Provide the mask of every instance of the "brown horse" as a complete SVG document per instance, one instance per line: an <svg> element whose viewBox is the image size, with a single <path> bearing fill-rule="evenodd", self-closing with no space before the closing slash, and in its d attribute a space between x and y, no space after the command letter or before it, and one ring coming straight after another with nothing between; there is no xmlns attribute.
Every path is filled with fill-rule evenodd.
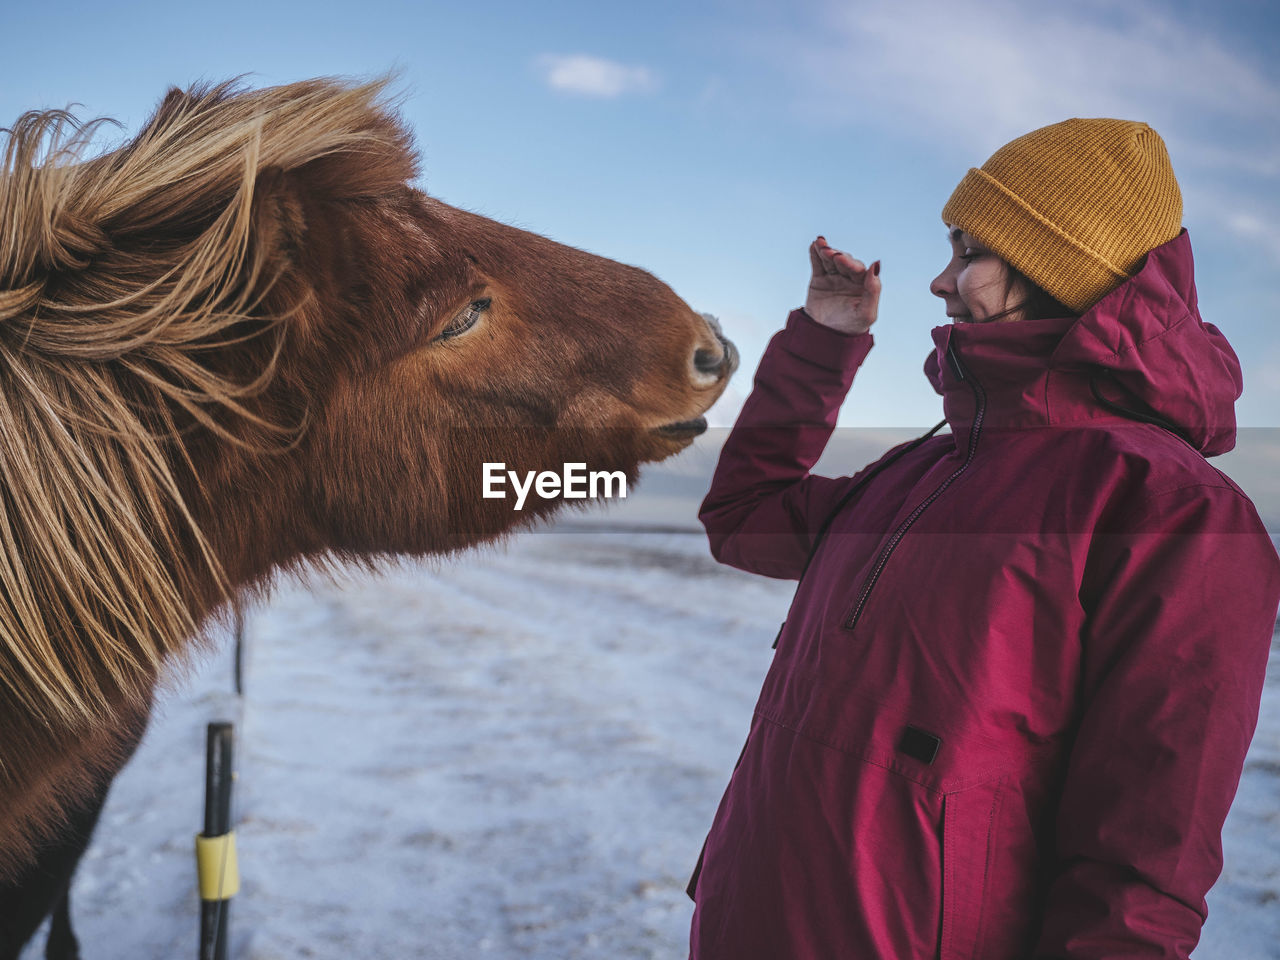
<svg viewBox="0 0 1280 960"><path fill-rule="evenodd" d="M564 501L531 493L523 509L482 495L482 464L501 461L522 475L575 462L636 477L639 464L671 456L691 443L737 362L732 345L654 276L441 203L415 188L416 156L382 81L364 84L316 80L256 91L228 84L170 92L141 132L121 148L86 160L93 129L61 111L28 112L9 131L0 184L0 856L0 876L14 878L48 837L114 774L141 728L161 669L195 643L203 623L283 566L454 552L548 517Z"/></svg>

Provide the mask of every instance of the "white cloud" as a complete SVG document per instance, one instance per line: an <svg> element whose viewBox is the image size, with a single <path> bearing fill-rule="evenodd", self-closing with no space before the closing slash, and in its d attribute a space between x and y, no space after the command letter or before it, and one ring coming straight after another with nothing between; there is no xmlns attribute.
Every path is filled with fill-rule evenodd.
<svg viewBox="0 0 1280 960"><path fill-rule="evenodd" d="M1171 141L1186 134L1189 118L1211 119L1248 128L1280 113L1280 86L1217 39L1176 20L1147 0L1131 0L1123 6L1103 0L1081 0L1069 5L1020 3L992 0L979 6L944 0L871 0L857 4L826 2L820 8L819 40L795 38L809 48L797 57L810 88L820 99L819 109L854 119L869 113L920 124L925 135L970 150L989 150L1034 127L1072 116L1115 116L1148 121ZM1273 170L1278 142L1273 133L1260 143L1253 167ZM1204 159L1228 160L1205 151ZM1230 163L1246 162L1236 153Z"/></svg>
<svg viewBox="0 0 1280 960"><path fill-rule="evenodd" d="M798 111L814 122L891 130L896 136L912 135L962 162L977 165L1003 143L1029 130L1070 117L1110 116L1149 122L1165 139L1186 199L1197 191L1217 194L1222 207L1196 212L1238 238L1258 245L1280 262L1280 205L1273 185L1280 172L1280 81L1221 36L1178 18L1152 0L1077 0L1070 4L1031 4L1002 0L973 4L944 0L869 0L856 4L827 0L814 0L816 18L790 32L762 37L757 46L796 77Z"/></svg>
<svg viewBox="0 0 1280 960"><path fill-rule="evenodd" d="M1243 239L1258 242L1269 248L1276 260L1280 262L1280 227L1273 221L1264 219L1250 212L1236 211L1226 214L1226 227Z"/></svg>
<svg viewBox="0 0 1280 960"><path fill-rule="evenodd" d="M1280 396L1280 351L1273 350L1254 366L1253 372L1255 373L1254 383L1258 384L1263 391ZM1275 450L1275 457L1277 468L1280 468L1280 443Z"/></svg>
<svg viewBox="0 0 1280 960"><path fill-rule="evenodd" d="M548 55L538 58L538 64L548 85L553 89L575 94L603 98L614 98L627 93L642 93L656 89L657 81L655 74L648 67L626 65L613 61L584 54L564 55Z"/></svg>
<svg viewBox="0 0 1280 960"><path fill-rule="evenodd" d="M1259 252L1276 264L1280 264L1280 205L1275 202L1274 190L1263 193L1248 190L1226 171L1226 175L1217 177L1204 173L1192 176L1178 170L1184 203L1184 224L1193 229L1196 225L1210 226L1234 238L1244 246Z"/></svg>

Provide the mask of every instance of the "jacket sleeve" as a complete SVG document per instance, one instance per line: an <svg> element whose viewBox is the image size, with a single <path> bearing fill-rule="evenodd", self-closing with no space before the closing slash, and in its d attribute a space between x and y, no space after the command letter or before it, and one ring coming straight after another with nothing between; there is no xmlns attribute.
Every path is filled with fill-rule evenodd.
<svg viewBox="0 0 1280 960"><path fill-rule="evenodd" d="M752 572L781 579L799 579L816 530L851 480L812 476L808 472L821 455L835 426L838 411L852 383L854 374L874 343L871 334L845 334L819 324L801 310L794 310L766 348L756 373L752 391L722 449L709 491L698 514L708 534L711 552L721 562Z"/></svg>
<svg viewBox="0 0 1280 960"><path fill-rule="evenodd" d="M1207 910L1205 896L1222 871L1221 833L1256 725L1280 591L1280 560L1250 501L1233 486L1195 485L1155 496L1121 532L1095 535L1080 597L1088 614L1083 644L1082 720L1073 743L1056 825L1058 871L1049 891L1036 958L1187 958L1198 941Z"/></svg>

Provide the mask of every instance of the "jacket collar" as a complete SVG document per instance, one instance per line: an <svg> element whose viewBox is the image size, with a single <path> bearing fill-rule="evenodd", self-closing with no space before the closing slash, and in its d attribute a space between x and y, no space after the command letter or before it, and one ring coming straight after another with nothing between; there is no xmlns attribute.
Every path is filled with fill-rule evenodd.
<svg viewBox="0 0 1280 960"><path fill-rule="evenodd" d="M944 400L944 412L960 447L966 446L977 411L982 410L983 428L1023 428L1087 422L1125 422L1125 418L1096 399L1091 379L1106 398L1128 409L1151 413L1171 423L1202 455L1211 456L1232 449L1236 437L1234 405L1242 390L1241 368L1233 350L1218 329L1199 317L1189 234L1184 228L1178 236L1148 253L1140 269L1082 315L1000 324L951 324L932 329L935 348L925 363L925 373Z"/></svg>

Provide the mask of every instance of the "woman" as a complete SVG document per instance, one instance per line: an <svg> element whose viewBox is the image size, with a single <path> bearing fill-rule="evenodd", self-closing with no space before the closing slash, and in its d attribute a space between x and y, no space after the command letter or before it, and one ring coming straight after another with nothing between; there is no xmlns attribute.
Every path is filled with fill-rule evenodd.
<svg viewBox="0 0 1280 960"><path fill-rule="evenodd" d="M965 176L943 209L952 259L930 286L955 322L935 329L925 373L942 398L949 430L900 446L852 478L810 476L857 368L870 350L880 288L879 272L816 239L809 296L765 350L751 394L725 447L700 515L719 561L799 584L740 759L711 827L693 882L692 956L704 960L823 958L1016 958L1187 957L1200 935L1207 892L1221 870L1221 832L1255 725L1280 590L1280 562L1248 497L1204 459L1233 447L1241 368L1225 338L1199 317L1180 194L1162 139L1145 123L1075 118L1019 137Z"/></svg>

